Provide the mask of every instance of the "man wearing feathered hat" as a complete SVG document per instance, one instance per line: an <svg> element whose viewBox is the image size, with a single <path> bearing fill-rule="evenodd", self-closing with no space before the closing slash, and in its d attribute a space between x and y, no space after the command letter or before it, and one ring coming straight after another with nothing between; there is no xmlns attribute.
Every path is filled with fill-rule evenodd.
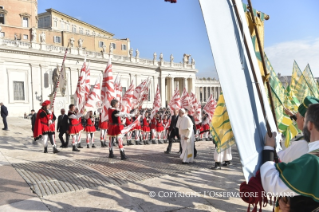
<svg viewBox="0 0 319 212"><path fill-rule="evenodd" d="M41 138L43 142L44 148L44 153L48 153L47 149L48 145L48 140L50 140L50 142L53 147L53 153L57 153L59 152L57 149L55 141L55 122L56 118L53 112L50 111L50 107L51 101L47 100L42 103L42 108L38 111L35 123L34 130L34 139L37 140Z"/></svg>

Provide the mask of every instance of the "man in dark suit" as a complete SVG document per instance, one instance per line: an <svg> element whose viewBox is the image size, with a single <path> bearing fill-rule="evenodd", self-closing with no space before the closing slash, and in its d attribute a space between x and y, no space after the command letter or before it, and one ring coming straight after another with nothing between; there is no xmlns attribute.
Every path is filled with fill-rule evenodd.
<svg viewBox="0 0 319 212"><path fill-rule="evenodd" d="M184 108L186 112L186 113L191 120L193 124L194 137L195 137L196 131L196 127L195 120L193 116L188 114L188 109ZM194 157L198 156L197 155L197 151L195 145L195 141L194 144Z"/></svg>
<svg viewBox="0 0 319 212"><path fill-rule="evenodd" d="M178 118L178 110L174 110L174 114L171 118L171 123L169 129L169 143L167 149L164 153L169 154L171 150L172 144L174 141L176 135L179 140L180 140L179 131L177 127L176 126ZM181 150L181 145L180 147L180 152Z"/></svg>
<svg viewBox="0 0 319 212"><path fill-rule="evenodd" d="M35 114L35 110L32 109L31 112L31 118L32 132L34 131L34 127L37 114L36 112Z"/></svg>
<svg viewBox="0 0 319 212"><path fill-rule="evenodd" d="M69 130L69 119L67 115L65 113L65 109L61 109L61 114L58 118L57 132L59 132L59 138L62 144L60 147L62 148L66 148L68 147L69 139L68 128ZM63 135L66 134L66 142L64 142Z"/></svg>
<svg viewBox="0 0 319 212"><path fill-rule="evenodd" d="M8 111L6 106L3 105L3 103L0 103L1 107L1 116L3 120L4 128L1 130L8 130L7 122L6 119L8 115Z"/></svg>

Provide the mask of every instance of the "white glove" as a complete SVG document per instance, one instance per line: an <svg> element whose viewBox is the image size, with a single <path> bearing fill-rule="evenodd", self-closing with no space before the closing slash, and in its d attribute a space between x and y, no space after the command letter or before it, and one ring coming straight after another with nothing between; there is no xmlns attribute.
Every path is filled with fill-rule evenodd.
<svg viewBox="0 0 319 212"><path fill-rule="evenodd" d="M48 110L48 113L51 114L52 113L51 110Z"/></svg>
<svg viewBox="0 0 319 212"><path fill-rule="evenodd" d="M52 124L52 120L49 120L48 123L50 126Z"/></svg>

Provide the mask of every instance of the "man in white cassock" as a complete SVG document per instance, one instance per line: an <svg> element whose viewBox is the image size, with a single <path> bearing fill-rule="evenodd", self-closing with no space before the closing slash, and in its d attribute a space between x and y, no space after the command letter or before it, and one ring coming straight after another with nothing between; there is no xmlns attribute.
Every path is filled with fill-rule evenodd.
<svg viewBox="0 0 319 212"><path fill-rule="evenodd" d="M184 109L180 109L179 113L179 117L176 126L179 130L179 132L181 140L182 150L182 155L181 153L180 157L182 160L183 164L186 164L194 161L194 144L195 138L193 130L193 123L189 117L186 114Z"/></svg>

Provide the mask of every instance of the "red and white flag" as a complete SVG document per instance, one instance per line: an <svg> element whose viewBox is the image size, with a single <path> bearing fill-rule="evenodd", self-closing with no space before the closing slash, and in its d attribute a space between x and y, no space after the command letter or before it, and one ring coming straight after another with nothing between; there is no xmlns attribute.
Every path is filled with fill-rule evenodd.
<svg viewBox="0 0 319 212"><path fill-rule="evenodd" d="M206 104L203 109L204 112L208 114L208 118L211 120L214 114L217 104L213 97L213 95L210 95L209 99L208 99Z"/></svg>
<svg viewBox="0 0 319 212"><path fill-rule="evenodd" d="M177 109L180 109L181 107L181 100L180 96L179 91L180 90L176 89L174 94L168 106L169 106L170 110L171 110L171 114L173 114L173 111Z"/></svg>
<svg viewBox="0 0 319 212"><path fill-rule="evenodd" d="M137 108L139 106L139 102L141 98L144 87L146 85L147 81L148 80L144 80L143 82L136 87L133 93L132 106L132 108Z"/></svg>
<svg viewBox="0 0 319 212"><path fill-rule="evenodd" d="M110 103L115 97L114 84L112 72L112 67L111 58L110 58L107 66L103 74L102 88L101 91L102 108L101 119L102 122L106 121L108 117L107 113L109 106L110 108Z"/></svg>
<svg viewBox="0 0 319 212"><path fill-rule="evenodd" d="M132 101L134 90L134 86L133 81L132 81L130 86L124 95L122 99L121 110L121 112L128 113L132 110Z"/></svg>
<svg viewBox="0 0 319 212"><path fill-rule="evenodd" d="M81 69L77 85L76 91L74 95L75 102L75 106L78 107L79 110L81 110L86 101L85 97L86 93L86 84L87 70L86 59L85 59Z"/></svg>
<svg viewBox="0 0 319 212"><path fill-rule="evenodd" d="M190 113L194 113L193 114L195 120L195 124L197 124L201 123L202 119L201 121L201 105L199 101L197 99L194 93L192 93L190 94L190 98L192 105L192 110L188 112Z"/></svg>
<svg viewBox="0 0 319 212"><path fill-rule="evenodd" d="M188 111L188 113L189 115L193 115L192 104L191 97L187 91L186 92L186 88L184 88L181 99L181 106L182 108L186 108Z"/></svg>
<svg viewBox="0 0 319 212"><path fill-rule="evenodd" d="M156 93L154 98L153 107L151 114L151 119L153 119L153 118L159 110L161 107L161 99L159 85L157 85L157 88Z"/></svg>
<svg viewBox="0 0 319 212"><path fill-rule="evenodd" d="M144 102L148 100L149 94L149 87L151 83L151 81L148 77L147 82L148 83L146 83L140 96L139 105L139 110L142 109L142 106Z"/></svg>
<svg viewBox="0 0 319 212"><path fill-rule="evenodd" d="M139 115L134 122L129 125L125 127L124 128L121 132L123 135L127 133L132 129L138 126L139 124L140 126L140 121L141 115Z"/></svg>
<svg viewBox="0 0 319 212"><path fill-rule="evenodd" d="M100 79L98 79L95 84L93 88L90 92L88 96L88 99L85 105L85 109L88 111L92 111L96 110L96 109L101 107L101 88Z"/></svg>

